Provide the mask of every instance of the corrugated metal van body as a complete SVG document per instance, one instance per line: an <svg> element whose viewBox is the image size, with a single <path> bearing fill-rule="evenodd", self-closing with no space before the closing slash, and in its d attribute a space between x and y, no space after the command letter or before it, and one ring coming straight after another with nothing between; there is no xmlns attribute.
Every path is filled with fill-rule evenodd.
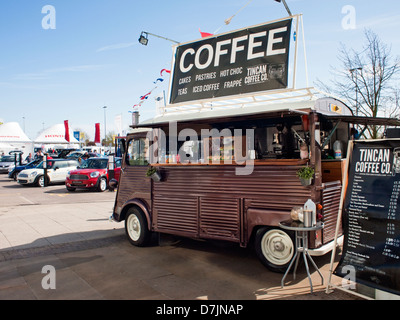
<svg viewBox="0 0 400 320"><path fill-rule="evenodd" d="M130 201L136 200L140 200L143 204L149 211L151 208L151 179L145 176L148 169L148 166L129 166L124 163L120 176L119 185L114 208L114 213L118 215L118 220L122 220L125 218L120 216L120 210L126 206Z"/></svg>
<svg viewBox="0 0 400 320"><path fill-rule="evenodd" d="M245 176L236 175L236 166L231 165L189 166L182 165L178 166L164 166L159 168L163 176L163 182L153 183L152 228L156 231L192 237L227 240L246 244L250 237L252 228L258 225L278 225L278 222L290 217L290 212L293 206L302 206L311 196L311 188L303 187L296 175L299 166L256 165L252 174ZM280 219L274 219L277 214Z"/></svg>

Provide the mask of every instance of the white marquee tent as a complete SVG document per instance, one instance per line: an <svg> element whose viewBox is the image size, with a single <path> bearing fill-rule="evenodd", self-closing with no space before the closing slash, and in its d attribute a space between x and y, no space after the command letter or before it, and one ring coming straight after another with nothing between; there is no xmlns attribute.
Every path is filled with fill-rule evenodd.
<svg viewBox="0 0 400 320"><path fill-rule="evenodd" d="M33 151L33 143L23 131L20 126L17 122L11 122L0 125L0 154L4 152L6 154L13 150L20 150L27 154Z"/></svg>
<svg viewBox="0 0 400 320"><path fill-rule="evenodd" d="M20 126L17 122L9 122L11 123L7 123L0 125L0 142L7 143L30 143L32 142L23 131Z"/></svg>
<svg viewBox="0 0 400 320"><path fill-rule="evenodd" d="M37 138L34 141L35 144L46 145L49 147L63 146L64 147L79 147L79 140L75 139L71 130L69 130L70 142L67 141L65 137L65 128L64 124L57 124L41 132Z"/></svg>

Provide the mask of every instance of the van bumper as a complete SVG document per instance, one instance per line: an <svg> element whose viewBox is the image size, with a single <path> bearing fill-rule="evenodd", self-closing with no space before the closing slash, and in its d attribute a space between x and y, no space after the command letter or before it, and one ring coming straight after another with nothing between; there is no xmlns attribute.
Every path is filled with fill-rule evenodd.
<svg viewBox="0 0 400 320"><path fill-rule="evenodd" d="M334 246L334 242L333 240L328 243L318 248L314 249L308 249L308 253L312 256L320 256L324 255L329 252L333 250ZM344 237L343 235L337 238L337 246L341 246L343 243L343 237Z"/></svg>

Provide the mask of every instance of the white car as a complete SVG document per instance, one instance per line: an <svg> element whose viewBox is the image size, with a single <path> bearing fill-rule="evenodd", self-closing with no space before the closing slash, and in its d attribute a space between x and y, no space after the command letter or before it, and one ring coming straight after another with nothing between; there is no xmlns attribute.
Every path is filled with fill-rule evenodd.
<svg viewBox="0 0 400 320"><path fill-rule="evenodd" d="M14 166L14 156L2 156L4 157L0 157L0 173L8 173L8 169L12 166Z"/></svg>
<svg viewBox="0 0 400 320"><path fill-rule="evenodd" d="M55 183L64 183L66 179L67 175L69 171L74 170L79 166L79 162L77 160L57 159L51 159L47 161L47 168L48 184ZM21 171L17 178L18 183L22 185L34 185L42 187L44 186L44 176L43 161L35 168L29 169Z"/></svg>

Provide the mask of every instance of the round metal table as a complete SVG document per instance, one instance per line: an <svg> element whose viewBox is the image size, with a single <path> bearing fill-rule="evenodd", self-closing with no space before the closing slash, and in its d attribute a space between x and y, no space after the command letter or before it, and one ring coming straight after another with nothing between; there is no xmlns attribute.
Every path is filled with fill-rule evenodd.
<svg viewBox="0 0 400 320"><path fill-rule="evenodd" d="M309 254L308 249L308 232L313 231L319 230L323 228L323 222L317 222L316 226L309 227L305 227L303 223L297 221L289 220L279 222L279 226L283 229L295 231L295 245L297 249L295 254L292 259L282 279L281 284L282 288L284 287L284 283L285 279L291 268L294 262L296 261L293 273L293 278L296 279L296 272L300 255L302 252L305 265L310 284L311 289L311 293L313 293L313 289L312 282L308 265L307 258L311 261L312 264L319 274L322 280L322 286L324 282L324 278L313 260Z"/></svg>

